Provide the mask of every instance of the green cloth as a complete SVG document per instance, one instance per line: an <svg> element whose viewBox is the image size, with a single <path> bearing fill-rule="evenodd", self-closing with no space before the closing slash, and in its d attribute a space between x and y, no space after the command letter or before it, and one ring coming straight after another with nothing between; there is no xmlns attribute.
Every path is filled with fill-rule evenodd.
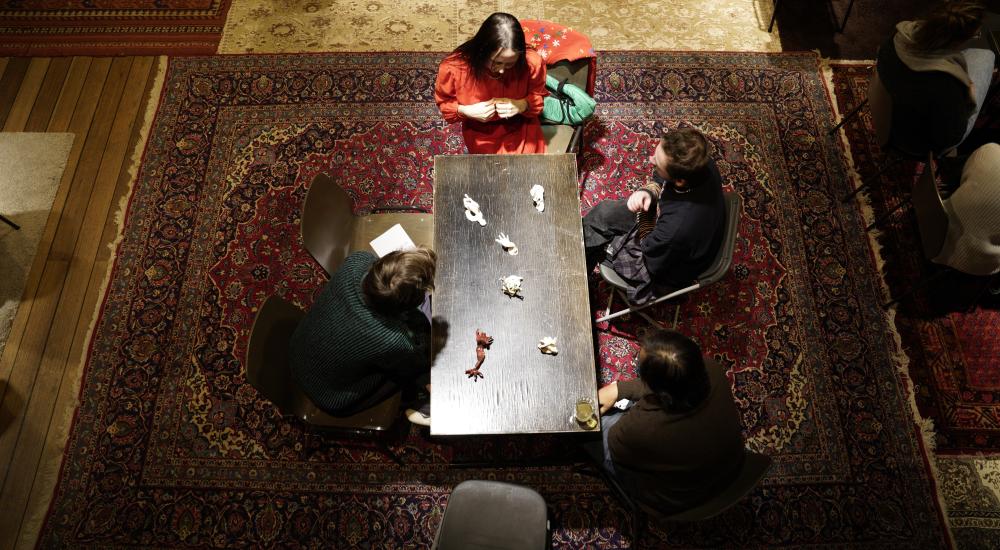
<svg viewBox="0 0 1000 550"><path fill-rule="evenodd" d="M568 97L570 101L558 98L558 92L560 81L550 75L546 75L546 88L552 92L544 98L543 109L540 118L546 121L558 124L578 125L593 114L597 102L583 90L576 86L567 82L563 84L562 94Z"/></svg>
<svg viewBox="0 0 1000 550"><path fill-rule="evenodd" d="M367 252L357 252L348 256L319 295L291 338L290 363L293 376L306 395L320 408L334 415L349 410L388 382L403 384L428 371L430 364L430 325L426 317L416 308L405 312L396 318L385 316L371 309L363 299L361 284L377 257Z"/></svg>

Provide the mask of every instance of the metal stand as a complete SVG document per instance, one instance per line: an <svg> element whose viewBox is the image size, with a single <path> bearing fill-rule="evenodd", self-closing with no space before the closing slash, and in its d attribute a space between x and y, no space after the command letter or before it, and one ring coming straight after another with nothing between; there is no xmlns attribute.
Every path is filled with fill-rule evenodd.
<svg viewBox="0 0 1000 550"><path fill-rule="evenodd" d="M16 230L20 230L20 226L16 224L12 221L6 217L1 214L0 215L0 220L9 225Z"/></svg>

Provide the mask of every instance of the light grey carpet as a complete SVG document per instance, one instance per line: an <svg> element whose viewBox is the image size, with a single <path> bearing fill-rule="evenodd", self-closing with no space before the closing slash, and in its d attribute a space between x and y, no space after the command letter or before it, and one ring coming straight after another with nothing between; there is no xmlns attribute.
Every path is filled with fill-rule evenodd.
<svg viewBox="0 0 1000 550"><path fill-rule="evenodd" d="M23 294L25 283L33 261L73 144L74 133L0 133L0 213L21 226L20 231L0 222L0 354L2 352Z"/></svg>

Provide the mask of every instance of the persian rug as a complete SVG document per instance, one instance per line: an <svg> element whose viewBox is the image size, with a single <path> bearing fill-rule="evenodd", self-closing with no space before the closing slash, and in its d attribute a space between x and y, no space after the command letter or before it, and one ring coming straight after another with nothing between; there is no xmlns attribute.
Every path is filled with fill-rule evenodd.
<svg viewBox="0 0 1000 550"><path fill-rule="evenodd" d="M937 461L937 470L941 494L947 510L949 525L956 547L965 550L987 550L1000 547L1000 458L938 456Z"/></svg>
<svg viewBox="0 0 1000 550"><path fill-rule="evenodd" d="M981 281L957 274L904 300L896 309L895 319L909 363L909 372L916 386L916 402L921 415L934 421L937 453L996 453L1000 448L1000 379L996 368L1000 363L1000 311L995 304L981 301L968 310L971 297L960 291L980 288ZM884 262L883 270L888 288L896 297L902 295L933 271L931 265L923 259L913 209L906 208L881 226L877 245ZM920 166L905 161L886 174L865 199L873 215L881 216L900 203L909 201L909 193ZM860 174L874 174L882 157L875 140L869 113L865 110L844 127L851 154ZM865 98L870 65L832 64L833 84L841 112L846 112Z"/></svg>
<svg viewBox="0 0 1000 550"><path fill-rule="evenodd" d="M382 0L349 0L328 4L317 0L247 0L234 3L228 15L219 53L271 53L381 51L450 51L473 35L487 15L499 11L511 13L519 18L549 20L575 29L587 35L598 50L662 50L781 51L778 28L773 34L767 32L772 2L673 0L651 0L639 3L622 0L595 2L587 0L483 0L472 2L461 0L429 0L415 3L412 8L401 11L396 4Z"/></svg>
<svg viewBox="0 0 1000 550"><path fill-rule="evenodd" d="M37 0L5 0L0 6L0 56L103 55L204 55L216 53L231 0L163 0L149 1Z"/></svg>
<svg viewBox="0 0 1000 550"><path fill-rule="evenodd" d="M540 490L550 507L554 548L848 546L940 549L949 543L919 430L911 417L907 385L901 380L892 330L878 305L882 290L857 210L838 202L847 185L844 159L835 139L824 132L833 114L814 54L601 53L597 81L598 112L586 128L582 192L584 211L601 199L623 197L650 175L649 153L664 130L684 125L702 129L712 142L726 185L744 196L744 209L731 275L681 302L680 327L728 369L749 447L774 457L773 469L751 495L714 520L682 525L651 525L644 541L630 541L628 515L598 480L568 465L544 465L580 438L552 436L431 439L414 427L391 443L406 466L280 415L245 382L243 359L255 310L272 293L308 308L326 277L299 243L299 212L308 184L317 173L330 172L356 200L360 212L380 205L415 204L431 209L432 156L464 152L458 127L443 124L432 100L432 85L442 52L174 58L168 70L163 97L128 209L102 310L97 320L62 470L39 543L40 548L126 546L410 548L430 545L452 487L463 479L500 479ZM633 377L641 318L595 328L600 383ZM455 469L451 463L466 459L519 458L534 466ZM605 305L608 291L592 276L591 306L596 318ZM650 312L659 319L673 319L671 305Z"/></svg>
<svg viewBox="0 0 1000 550"><path fill-rule="evenodd" d="M74 135L70 133L0 132L0 213L21 227L17 231L0 221L0 294L0 353L2 353L24 291L24 286L33 261L73 144Z"/></svg>

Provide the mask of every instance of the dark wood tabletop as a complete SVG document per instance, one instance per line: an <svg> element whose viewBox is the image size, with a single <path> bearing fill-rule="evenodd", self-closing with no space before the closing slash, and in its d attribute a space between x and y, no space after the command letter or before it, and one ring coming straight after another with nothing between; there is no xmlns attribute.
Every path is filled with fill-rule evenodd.
<svg viewBox="0 0 1000 550"><path fill-rule="evenodd" d="M435 247L438 257L433 304L434 320L447 323L446 340L437 353L431 371L431 435L498 434L586 431L571 418L578 399L588 397L596 403L596 377L575 156L566 155L471 155L435 157L434 185ZM481 329L494 338L480 372L485 376L476 382L464 373L476 365L475 330ZM522 299L506 297L498 280L508 275L523 276ZM466 220L463 198L466 193L480 204L487 226ZM545 212L536 211L528 190L537 183L545 188ZM558 356L543 355L536 346L546 335L557 338ZM500 232L507 234L520 250L516 256L509 255L495 240ZM443 331L438 326L435 336L440 339Z"/></svg>

